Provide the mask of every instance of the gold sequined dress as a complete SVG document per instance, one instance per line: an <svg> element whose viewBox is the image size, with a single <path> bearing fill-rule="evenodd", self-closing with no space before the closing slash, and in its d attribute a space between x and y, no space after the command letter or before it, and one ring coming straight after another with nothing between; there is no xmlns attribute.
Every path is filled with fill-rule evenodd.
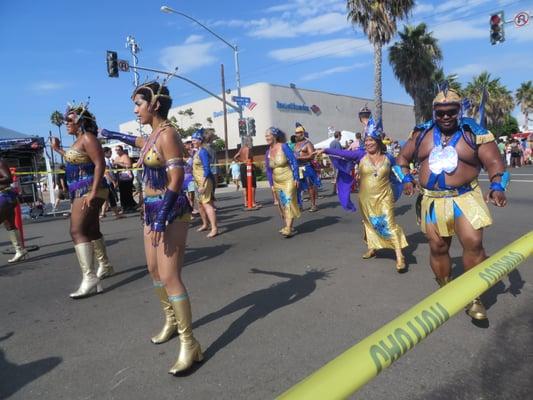
<svg viewBox="0 0 533 400"><path fill-rule="evenodd" d="M359 167L360 182L359 201L359 208L363 219L366 241L369 249L395 248L399 247L404 248L408 245L402 228L396 224L394 216L394 197L389 178L391 170L391 164L388 158L384 157L383 161L375 167L366 155L360 162Z"/></svg>
<svg viewBox="0 0 533 400"><path fill-rule="evenodd" d="M214 178L211 172L209 164L209 157L206 149L202 147L195 153L193 160L193 177L199 191L198 196L198 201L203 204L208 203L214 199L213 193L214 189Z"/></svg>
<svg viewBox="0 0 533 400"><path fill-rule="evenodd" d="M284 152L280 149L274 156L269 155L269 164L272 171L272 175L273 187L278 195L280 205L284 212L286 218L299 218L301 214L297 199L297 192L296 183L293 177L293 172Z"/></svg>

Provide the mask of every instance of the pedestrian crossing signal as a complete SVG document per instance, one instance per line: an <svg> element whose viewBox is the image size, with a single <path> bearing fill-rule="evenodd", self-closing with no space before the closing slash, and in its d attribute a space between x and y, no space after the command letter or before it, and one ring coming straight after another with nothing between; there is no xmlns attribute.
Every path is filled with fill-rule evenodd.
<svg viewBox="0 0 533 400"><path fill-rule="evenodd" d="M253 118L248 118L248 134L251 136L256 136L256 132L255 119Z"/></svg>
<svg viewBox="0 0 533 400"><path fill-rule="evenodd" d="M504 28L504 22L505 24L504 15L504 11L499 11L498 13L492 14L489 21L490 25L490 41L492 45L504 42L505 41Z"/></svg>
<svg viewBox="0 0 533 400"><path fill-rule="evenodd" d="M243 137L248 135L248 129L247 122L245 118L240 118L238 122L239 136Z"/></svg>
<svg viewBox="0 0 533 400"><path fill-rule="evenodd" d="M107 68L108 76L111 77L118 77L119 75L118 63L117 58L117 52L113 51L107 51L107 58L106 56L107 64Z"/></svg>

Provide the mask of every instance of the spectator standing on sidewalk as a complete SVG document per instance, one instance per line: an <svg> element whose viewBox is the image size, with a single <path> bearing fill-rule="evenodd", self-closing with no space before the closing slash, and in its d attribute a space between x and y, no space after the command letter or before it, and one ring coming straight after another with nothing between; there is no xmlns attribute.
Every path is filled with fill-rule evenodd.
<svg viewBox="0 0 533 400"><path fill-rule="evenodd" d="M131 170L127 170L118 172L118 184L120 196L120 200L123 212L127 213L136 212L137 205L133 198L133 174ZM129 169L133 166L130 158L124 150L123 146L119 145L115 149L117 156L113 161L114 168Z"/></svg>

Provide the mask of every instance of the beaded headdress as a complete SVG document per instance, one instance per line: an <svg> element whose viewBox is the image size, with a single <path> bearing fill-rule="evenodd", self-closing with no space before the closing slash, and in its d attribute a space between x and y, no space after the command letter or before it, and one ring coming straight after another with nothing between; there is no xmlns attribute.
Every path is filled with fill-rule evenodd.
<svg viewBox="0 0 533 400"><path fill-rule="evenodd" d="M159 98L166 98L172 101L171 95L163 94L161 93L163 88L167 85L168 81L175 75L173 74L168 74L160 84L157 79L150 81L141 84L135 88L131 97L133 99L138 92L142 89L149 91L151 93L151 97L150 106L154 106ZM155 84L153 83L158 83L158 88L156 94L150 85Z"/></svg>
<svg viewBox="0 0 533 400"><path fill-rule="evenodd" d="M87 101L76 104L75 101L69 102L68 101L66 110L64 114L64 119L68 119L67 118L69 114L75 114L76 116L74 123L79 123L83 119L90 120L96 122L94 115L88 111L89 101L90 103L90 97L88 97Z"/></svg>

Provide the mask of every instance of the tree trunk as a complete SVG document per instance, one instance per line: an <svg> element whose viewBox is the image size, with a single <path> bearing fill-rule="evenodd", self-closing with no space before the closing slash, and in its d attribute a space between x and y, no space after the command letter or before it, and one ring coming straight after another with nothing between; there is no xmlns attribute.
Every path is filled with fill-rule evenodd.
<svg viewBox="0 0 533 400"><path fill-rule="evenodd" d="M374 118L377 123L382 117L382 46L378 43L374 43L374 57L375 69L374 73L375 83L374 93L375 103L375 114Z"/></svg>
<svg viewBox="0 0 533 400"><path fill-rule="evenodd" d="M529 111L527 107L526 107L524 111L525 120L524 129L525 132L529 131Z"/></svg>

